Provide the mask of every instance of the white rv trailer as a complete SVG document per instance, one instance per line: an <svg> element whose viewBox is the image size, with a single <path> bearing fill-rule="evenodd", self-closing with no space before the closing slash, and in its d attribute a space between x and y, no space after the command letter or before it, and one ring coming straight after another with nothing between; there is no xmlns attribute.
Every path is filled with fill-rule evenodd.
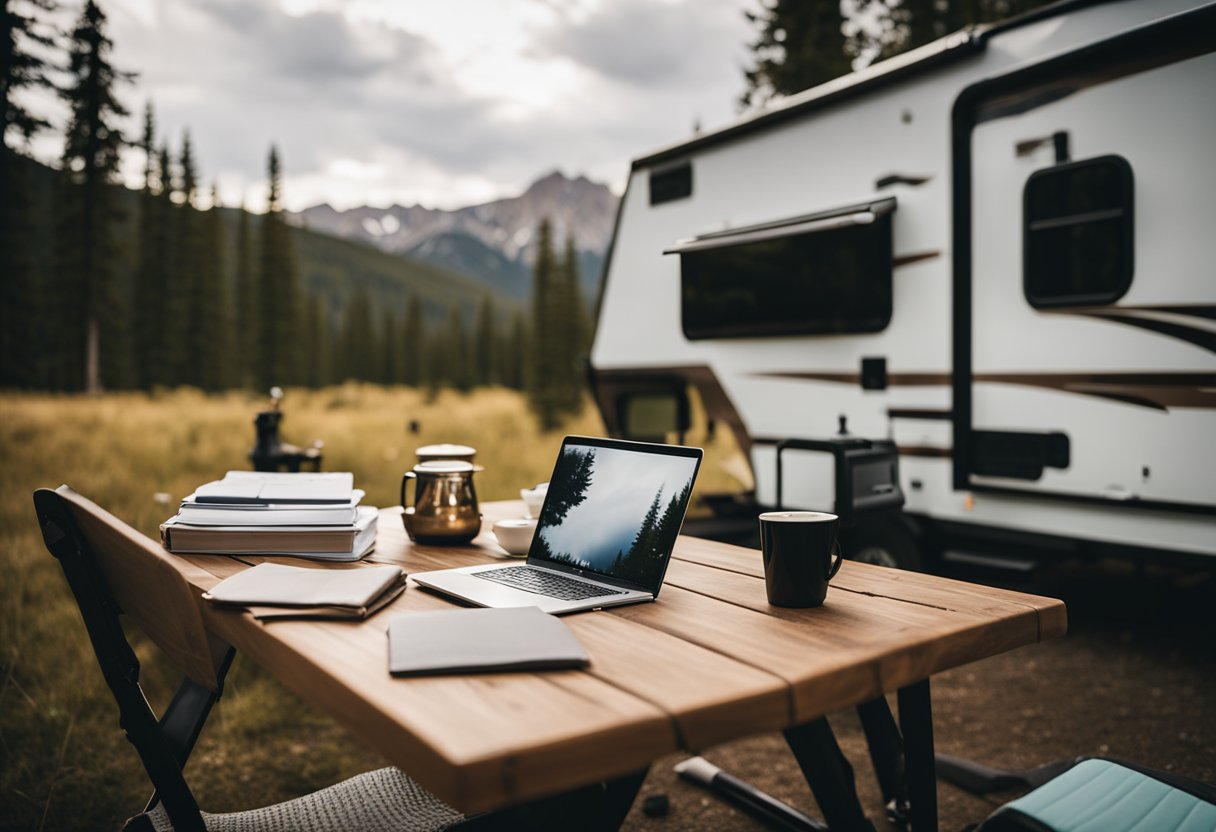
<svg viewBox="0 0 1216 832"><path fill-rule="evenodd" d="M1216 4L1169 0L1061 2L1000 25L971 29L789 98L737 122L634 160L605 271L590 365L593 387L608 430L619 435L657 435L683 427L689 387L697 390L715 424L730 426L752 468L755 507L826 509L841 505L829 455L788 440L832 438L843 415L851 437L889 441L897 450L902 512L857 525L847 543L863 560L919 566L921 546L962 558L1016 553L1115 554L1216 565L1216 201Z"/></svg>

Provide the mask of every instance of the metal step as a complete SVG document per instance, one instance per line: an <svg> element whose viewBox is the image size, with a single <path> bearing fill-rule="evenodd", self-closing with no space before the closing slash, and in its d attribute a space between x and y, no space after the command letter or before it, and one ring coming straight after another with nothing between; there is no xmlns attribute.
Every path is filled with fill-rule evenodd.
<svg viewBox="0 0 1216 832"><path fill-rule="evenodd" d="M961 565L980 567L1024 574L1032 573L1039 565L1038 561L996 554L953 550L947 550L942 553L942 560L949 563Z"/></svg>

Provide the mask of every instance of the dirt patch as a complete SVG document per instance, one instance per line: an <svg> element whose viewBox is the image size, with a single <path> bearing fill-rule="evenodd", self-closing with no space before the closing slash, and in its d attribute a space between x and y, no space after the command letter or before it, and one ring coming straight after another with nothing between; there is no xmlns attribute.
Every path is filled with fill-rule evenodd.
<svg viewBox="0 0 1216 832"><path fill-rule="evenodd" d="M1024 648L940 674L932 680L936 750L1003 768L1021 769L1081 755L1109 755L1209 782L1216 782L1216 625L1216 575L1155 570L1142 572L1127 563L1057 567L1013 588L1063 598L1069 605L1070 633L1061 639ZM766 827L702 789L677 779L671 769L682 755L656 760L624 828L637 831L754 830ZM821 817L792 755L779 735L767 735L724 745L704 755L714 763L814 817ZM881 798L870 766L859 721L851 710L829 717L844 752L853 764L862 804L879 829L884 829ZM978 821L1017 793L978 798L942 782L938 787L940 828L951 831ZM665 818L648 818L641 812L642 798L659 793L669 796L671 809Z"/></svg>

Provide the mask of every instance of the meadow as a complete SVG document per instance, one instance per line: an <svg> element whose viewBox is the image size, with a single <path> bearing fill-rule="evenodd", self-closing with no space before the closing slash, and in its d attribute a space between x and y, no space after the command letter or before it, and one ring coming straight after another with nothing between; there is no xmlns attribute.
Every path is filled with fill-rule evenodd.
<svg viewBox="0 0 1216 832"><path fill-rule="evenodd" d="M0 398L0 829L114 830L141 808L151 791L134 751L123 738L113 700L104 683L59 566L42 546L30 498L33 489L66 483L150 536L194 487L231 469L247 468L255 415L266 401L245 391L209 396L190 388L150 393L118 393L95 397L9 393ZM324 441L324 470L350 470L372 506L396 503L401 474L412 465L416 447L437 442L466 443L478 448L477 492L482 501L518 498L519 489L547 479L565 433L604 434L591 403L557 432L540 432L520 393L488 387L465 394L444 390L433 396L412 388L349 384L315 391L289 390L284 402L283 439L297 444ZM332 720L300 702L253 663L238 655L221 699L186 771L201 805L212 812L250 808L292 798L385 762L355 742ZM735 490L746 485L735 478L741 462L725 430L708 442L704 422L697 422L687 440L708 450L697 491ZM133 633L146 693L159 713L181 677L145 640Z"/></svg>

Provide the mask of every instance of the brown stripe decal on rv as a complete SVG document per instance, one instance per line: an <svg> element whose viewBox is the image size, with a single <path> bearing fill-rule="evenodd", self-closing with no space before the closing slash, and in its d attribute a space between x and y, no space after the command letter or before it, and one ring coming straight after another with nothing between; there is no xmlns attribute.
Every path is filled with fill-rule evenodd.
<svg viewBox="0 0 1216 832"><path fill-rule="evenodd" d="M758 377L779 378L852 384L860 384L860 373L806 372L762 372L753 374ZM920 386L947 385L951 383L950 373L892 373L887 376L888 386Z"/></svg>
<svg viewBox="0 0 1216 832"><path fill-rule="evenodd" d="M1208 305L1116 306L1083 307L1055 310L1042 310L1051 314L1064 314L1090 317L1140 328L1190 343L1212 352L1216 352L1216 330L1201 326L1191 325L1181 321L1162 319L1162 314L1180 317L1193 317L1202 320L1216 319L1216 306Z"/></svg>
<svg viewBox="0 0 1216 832"><path fill-rule="evenodd" d="M980 373L973 375L974 382L1014 384L1100 397L1160 410L1172 408L1193 408L1216 409L1216 373L1070 373L1048 374Z"/></svg>
<svg viewBox="0 0 1216 832"><path fill-rule="evenodd" d="M896 256L893 260L893 267L899 267L913 263L936 258L941 256L940 250L930 250L932 251L917 252Z"/></svg>
<svg viewBox="0 0 1216 832"><path fill-rule="evenodd" d="M933 446L911 445L898 445L897 450L900 455L905 456L940 458L949 458L952 454L952 449ZM765 436L757 436L752 438L752 446L774 446L785 440L782 438Z"/></svg>
<svg viewBox="0 0 1216 832"><path fill-rule="evenodd" d="M1216 409L1216 373L979 373L972 376L975 382L1022 385L1065 392L1099 397L1163 411L1172 408ZM772 372L753 374L758 377L781 378L859 385L861 376L855 373L803 372ZM925 386L950 384L949 374L925 373L893 373L888 376L889 386Z"/></svg>
<svg viewBox="0 0 1216 832"><path fill-rule="evenodd" d="M888 408L887 413L889 418L896 418L920 420L932 420L949 421L953 415L952 410L925 408Z"/></svg>
<svg viewBox="0 0 1216 832"><path fill-rule="evenodd" d="M938 458L949 458L952 454L952 449L932 446L910 446L900 445L896 447L900 456Z"/></svg>

